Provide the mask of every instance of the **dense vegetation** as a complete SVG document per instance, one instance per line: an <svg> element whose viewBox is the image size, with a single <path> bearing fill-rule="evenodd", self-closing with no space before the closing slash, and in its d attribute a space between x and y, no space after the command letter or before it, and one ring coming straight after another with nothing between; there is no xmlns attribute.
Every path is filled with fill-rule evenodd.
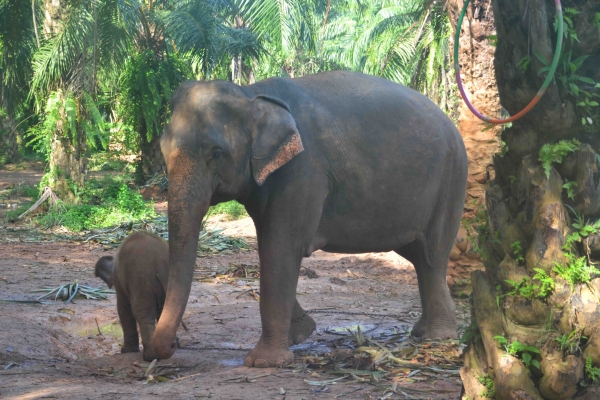
<svg viewBox="0 0 600 400"><path fill-rule="evenodd" d="M73 229L83 228L102 217L89 201L97 183L87 179L90 160L101 156L115 161L124 154L136 155L134 179L138 185L165 169L157 140L168 118L169 99L178 85L186 79L226 79L242 85L273 76L297 77L306 74L335 69L353 70L381 76L412 86L426 93L447 111L453 90L447 78L451 65L448 55L449 22L441 4L422 0L386 0L374 2L355 0L320 0L309 2L294 0L54 0L0 0L0 164L13 161L24 155L35 155L47 162L43 186L49 186L66 203L85 203L78 208L87 210L87 222L77 218L47 216L44 223L59 221Z"/></svg>

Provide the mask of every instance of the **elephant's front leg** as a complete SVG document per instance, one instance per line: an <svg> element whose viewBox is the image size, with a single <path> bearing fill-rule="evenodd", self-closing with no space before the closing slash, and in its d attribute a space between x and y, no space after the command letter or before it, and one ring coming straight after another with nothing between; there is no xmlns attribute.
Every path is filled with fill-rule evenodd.
<svg viewBox="0 0 600 400"><path fill-rule="evenodd" d="M290 364L294 359L293 353L289 349L289 337L293 311L296 304L296 299L295 295L300 263L302 257L294 251L288 235L270 235L270 237L260 239L259 252L261 266L260 287L260 308L262 327L261 337L258 343L245 359L245 365L249 367L267 367L284 366Z"/></svg>

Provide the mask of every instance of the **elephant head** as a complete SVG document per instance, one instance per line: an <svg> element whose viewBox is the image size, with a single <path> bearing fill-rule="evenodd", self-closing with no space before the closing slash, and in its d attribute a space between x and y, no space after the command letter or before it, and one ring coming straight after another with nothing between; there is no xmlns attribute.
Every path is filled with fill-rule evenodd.
<svg viewBox="0 0 600 400"><path fill-rule="evenodd" d="M162 359L171 357L175 350L174 339L188 300L195 263L201 221L211 205L235 199L242 199L257 185L263 185L268 176L286 163L303 150L302 142L294 119L287 103L277 98L264 95L248 96L243 89L229 82L214 81L210 82L187 82L181 85L173 97L171 105L172 114L171 119L161 139L161 149L165 159L169 178L168 196L169 252L169 279L165 305L154 335L153 344L157 357Z"/></svg>

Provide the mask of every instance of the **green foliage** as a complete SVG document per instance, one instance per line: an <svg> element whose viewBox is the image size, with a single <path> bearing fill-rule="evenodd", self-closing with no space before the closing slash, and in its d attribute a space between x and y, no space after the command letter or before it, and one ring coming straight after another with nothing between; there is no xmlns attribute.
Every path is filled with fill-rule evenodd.
<svg viewBox="0 0 600 400"><path fill-rule="evenodd" d="M521 59L518 63L518 67L524 72L526 72L529 67L530 63L531 65L532 58L529 56L527 55Z"/></svg>
<svg viewBox="0 0 600 400"><path fill-rule="evenodd" d="M221 203L211 207L210 208L206 216L217 215L227 215L235 220L248 216L248 215L243 205L234 200L229 202Z"/></svg>
<svg viewBox="0 0 600 400"><path fill-rule="evenodd" d="M495 394L494 382L492 378L488 375L487 374L478 378L478 382L485 386L485 390L481 394L482 397L494 399L496 392Z"/></svg>
<svg viewBox="0 0 600 400"><path fill-rule="evenodd" d="M128 61L121 79L121 100L123 116L126 122L131 125L136 132L146 135L146 140L150 141L153 137L158 137L162 132L166 119L169 101L174 91L183 80L192 76L191 68L176 54L166 55L161 61L152 50L146 50L132 56Z"/></svg>
<svg viewBox="0 0 600 400"><path fill-rule="evenodd" d="M600 84L595 82L592 78L585 76L580 76L577 72L590 55L584 55L572 60L572 51L561 53L559 60L559 68L556 69L555 78L561 85L566 92L574 98L577 112L581 117L582 125L593 125L596 114L594 112L595 108L599 105L597 101L593 100L594 97L600 97L600 94L597 93L597 89L600 89ZM545 66L538 71L538 75L549 71L551 65L540 53L533 51L536 56Z"/></svg>
<svg viewBox="0 0 600 400"><path fill-rule="evenodd" d="M132 222L137 220L151 218L155 216L152 204L146 204L140 194L129 188L123 181L113 178L106 178L101 181L92 179L86 182L86 186L78 195L79 200L83 204L63 204L58 207L50 209L48 213L38 219L39 224L46 229L55 226L63 226L72 231L79 231L106 227L120 224L124 222Z"/></svg>
<svg viewBox="0 0 600 400"><path fill-rule="evenodd" d="M600 368L596 367L594 367L592 362L592 358L593 357L589 356L586 358L585 367L585 371L587 378L595 382L600 378Z"/></svg>
<svg viewBox="0 0 600 400"><path fill-rule="evenodd" d="M566 252L565 255L568 260L568 265L561 265L556 262L552 272L556 273L570 284L571 288L573 288L575 284L586 284L590 282L593 275L598 275L600 272L596 267L588 264L587 256L578 257L570 252Z"/></svg>
<svg viewBox="0 0 600 400"><path fill-rule="evenodd" d="M572 141L562 140L555 144L547 144L543 145L539 152L539 161L541 161L547 177L550 178L550 172L553 163L561 163L563 159L568 153L576 151L580 147L580 142L574 138Z"/></svg>
<svg viewBox="0 0 600 400"><path fill-rule="evenodd" d="M565 189L567 193L567 197L572 200L576 200L574 198L574 194L573 189L577 187L578 186L576 182L572 181L568 181L565 177L565 182L563 185L563 189Z"/></svg>
<svg viewBox="0 0 600 400"><path fill-rule="evenodd" d="M551 294L554 290L555 286L555 282L552 277L551 277L543 270L539 268L534 268L535 273L532 278L534 280L538 280L541 285L533 287L537 297L541 299L545 298Z"/></svg>
<svg viewBox="0 0 600 400"><path fill-rule="evenodd" d="M555 282L543 269L535 268L536 273L532 279L527 278L523 278L519 283L512 280L504 280L513 288L504 296L521 296L528 299L538 298L543 299L550 295L553 291L555 286ZM534 282L536 281L540 284Z"/></svg>
<svg viewBox="0 0 600 400"><path fill-rule="evenodd" d="M593 20L593 24L598 28L600 28L600 12L597 12L594 16Z"/></svg>
<svg viewBox="0 0 600 400"><path fill-rule="evenodd" d="M540 354L540 350L535 347L516 341L509 343L507 339L503 336L494 336L494 339L505 349L507 353L521 359L528 371L532 365L538 369L540 369L539 361L533 358L535 354Z"/></svg>
<svg viewBox="0 0 600 400"><path fill-rule="evenodd" d="M497 307L500 307L500 303L503 298L507 296L520 296L528 299L532 299L536 298L542 300L548 297L554 291L555 285L555 280L543 270L539 268L534 268L535 273L531 279L524 276L520 282L518 282L511 280L505 280L506 283L511 286L511 290L503 295L501 285L496 285L496 303Z"/></svg>
<svg viewBox="0 0 600 400"><path fill-rule="evenodd" d="M570 333L559 336L554 339L559 345L562 352L566 354L575 354L580 351L580 340L583 338L582 333L583 329L575 329Z"/></svg>
<svg viewBox="0 0 600 400"><path fill-rule="evenodd" d="M520 241L516 241L512 243L511 242L510 246L513 251L513 256L515 257L515 261L518 263L522 263L524 262L523 251Z"/></svg>
<svg viewBox="0 0 600 400"><path fill-rule="evenodd" d="M600 219L591 224L585 222L585 219L582 214L578 213L573 209L569 206L566 206L571 209L575 216L574 218L575 222L573 222L572 226L575 230L567 236L566 241L562 248L569 253L573 249L576 242L581 242L585 238L592 234L597 233L600 228Z"/></svg>
<svg viewBox="0 0 600 400"><path fill-rule="evenodd" d="M94 101L88 93L82 93L81 101L75 98L73 92L65 92L58 90L49 94L39 123L29 128L27 133L28 145L38 152L44 155L48 161L50 156L51 144L54 135L71 143L77 143L78 137L78 131L81 131L89 148L95 149L98 141L103 147L107 147L108 135L104 121ZM91 119L83 116L91 115Z"/></svg>
<svg viewBox="0 0 600 400"><path fill-rule="evenodd" d="M565 38L569 40L572 45L574 41L579 41L576 31L575 26L576 18L580 13L577 9L570 7L566 7L563 11L563 33ZM557 16L555 16L554 29L556 32L558 23Z"/></svg>

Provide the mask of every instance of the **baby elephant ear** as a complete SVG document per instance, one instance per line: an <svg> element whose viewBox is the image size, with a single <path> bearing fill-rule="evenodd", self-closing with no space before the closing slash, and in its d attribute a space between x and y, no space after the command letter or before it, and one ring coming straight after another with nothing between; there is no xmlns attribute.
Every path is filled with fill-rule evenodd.
<svg viewBox="0 0 600 400"><path fill-rule="evenodd" d="M284 101L274 97L263 95L258 95L252 101L252 120L250 124L252 139L252 150L251 164L253 176L258 185L262 185L270 174L288 162L304 149L296 124L289 107Z"/></svg>

